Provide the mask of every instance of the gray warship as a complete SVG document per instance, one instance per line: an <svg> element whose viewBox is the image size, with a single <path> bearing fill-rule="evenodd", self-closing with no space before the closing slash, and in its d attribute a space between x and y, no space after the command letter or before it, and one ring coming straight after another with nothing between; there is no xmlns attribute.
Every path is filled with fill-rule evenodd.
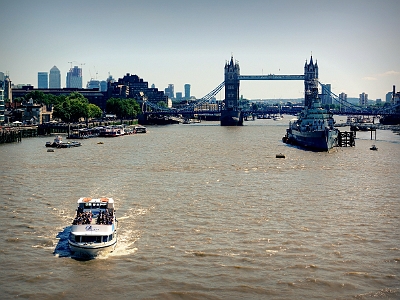
<svg viewBox="0 0 400 300"><path fill-rule="evenodd" d="M306 61L304 73L305 75L305 102L303 110L299 113L298 117L290 121L289 126L283 139L285 143L297 145L304 148L317 151L328 151L337 145L339 133L339 130L334 127L335 122L332 113L326 109L322 108L321 101L318 94L318 68L317 61L314 65L311 55L310 64Z"/></svg>

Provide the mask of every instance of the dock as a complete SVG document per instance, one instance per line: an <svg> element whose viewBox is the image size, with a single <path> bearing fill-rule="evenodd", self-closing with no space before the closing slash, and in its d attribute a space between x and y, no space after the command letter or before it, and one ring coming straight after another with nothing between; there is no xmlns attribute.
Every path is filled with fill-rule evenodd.
<svg viewBox="0 0 400 300"><path fill-rule="evenodd" d="M0 129L0 144L7 143L21 142L23 137L24 138L30 137L34 137L38 136L38 133L37 126L31 126L27 127L4 127Z"/></svg>
<svg viewBox="0 0 400 300"><path fill-rule="evenodd" d="M339 131L338 140L338 147L354 147L355 145L355 136L356 136L354 131L346 132L348 131L342 132Z"/></svg>
<svg viewBox="0 0 400 300"><path fill-rule="evenodd" d="M21 142L22 138L22 133L19 129L15 128L2 128L0 132L0 144L7 143Z"/></svg>

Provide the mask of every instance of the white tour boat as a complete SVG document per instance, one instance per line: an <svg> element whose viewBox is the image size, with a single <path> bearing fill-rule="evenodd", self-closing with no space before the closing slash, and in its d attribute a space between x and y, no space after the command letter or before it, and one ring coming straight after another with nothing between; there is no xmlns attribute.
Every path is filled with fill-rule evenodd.
<svg viewBox="0 0 400 300"><path fill-rule="evenodd" d="M91 258L98 256L102 252L111 252L115 249L117 241L117 220L115 214L114 200L111 198L96 198L82 197L77 201L78 205L76 215L71 228L71 231L68 242L73 256Z"/></svg>

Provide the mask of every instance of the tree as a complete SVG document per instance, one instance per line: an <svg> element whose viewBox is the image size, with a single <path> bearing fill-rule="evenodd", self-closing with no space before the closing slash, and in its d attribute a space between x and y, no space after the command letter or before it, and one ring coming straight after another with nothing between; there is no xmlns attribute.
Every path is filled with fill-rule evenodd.
<svg viewBox="0 0 400 300"><path fill-rule="evenodd" d="M94 104L90 104L86 98L81 94L77 92L74 92L67 96L68 97L63 96L62 98L58 99L56 104L55 104L53 116L60 118L64 121L71 122L78 122L82 118L88 119L94 117L101 116L102 113L100 108Z"/></svg>
<svg viewBox="0 0 400 300"><path fill-rule="evenodd" d="M106 107L107 112L115 114L117 117L121 119L126 118L135 118L140 111L140 107L136 100L131 98L124 99L116 98L111 98L107 100Z"/></svg>
<svg viewBox="0 0 400 300"><path fill-rule="evenodd" d="M24 95L25 100L27 100L32 99L34 103L41 104L48 104L47 101L48 96L47 98L45 94L41 91L39 91L35 90L37 91L32 91Z"/></svg>
<svg viewBox="0 0 400 300"><path fill-rule="evenodd" d="M93 104L90 103L88 106L88 118L99 118L101 117L103 113L101 109L97 105Z"/></svg>
<svg viewBox="0 0 400 300"><path fill-rule="evenodd" d="M166 102L164 101L159 101L157 104L159 107L166 108L167 106Z"/></svg>

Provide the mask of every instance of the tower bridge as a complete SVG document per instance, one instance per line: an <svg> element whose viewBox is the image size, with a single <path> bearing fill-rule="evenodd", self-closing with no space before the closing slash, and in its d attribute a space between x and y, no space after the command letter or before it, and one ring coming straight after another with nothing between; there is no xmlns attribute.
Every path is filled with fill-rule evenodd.
<svg viewBox="0 0 400 300"><path fill-rule="evenodd" d="M341 109L335 113L370 115L382 115L393 114L393 107L383 110L372 112L363 107L351 104L325 88L318 78L318 64L313 62L313 58L311 55L309 63L306 59L304 67L304 74L290 75L278 75L274 74L262 75L241 75L239 63L231 55L231 59L225 63L224 74L224 81L205 96L184 108L180 109L172 109L161 107L152 103L144 102L144 106L150 107L150 112L148 109L144 110L144 115L166 116L177 115L199 115L212 113L215 116L220 115L220 121L222 126L238 126L243 125L244 115L250 112L244 112L241 106L239 97L240 81L251 80L299 80L304 81L304 107L310 108L314 99L318 99L318 86L321 85L323 93L328 93L337 104L339 104ZM211 112L208 110L203 111L199 108L205 103L207 103L217 95L225 87L225 97L222 105L218 109ZM299 110L288 110L288 112L293 112ZM271 112L275 110L275 108L271 108Z"/></svg>

